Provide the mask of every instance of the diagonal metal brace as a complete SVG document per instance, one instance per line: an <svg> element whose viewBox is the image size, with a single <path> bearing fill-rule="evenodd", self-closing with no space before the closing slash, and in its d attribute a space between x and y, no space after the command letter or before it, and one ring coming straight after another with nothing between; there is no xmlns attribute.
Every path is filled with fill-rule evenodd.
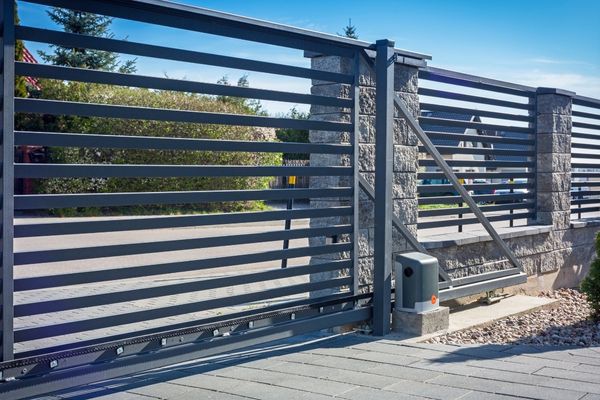
<svg viewBox="0 0 600 400"><path fill-rule="evenodd" d="M476 203L459 181L456 175L443 157L408 110L406 106L400 97L395 94L394 101L401 112L409 126L417 136L420 141L449 181L465 202L495 242L500 248L502 252L509 260L513 265L523 272L521 263L513 252L499 235L484 214L479 208Z"/></svg>
<svg viewBox="0 0 600 400"><path fill-rule="evenodd" d="M408 229L396 215L392 213L392 223L395 228L399 230L402 235L407 241L413 249L422 253L428 254L427 250ZM374 188L366 181L364 177L359 174L359 184L361 188L367 195L371 200L375 199ZM452 284L452 280L448 273L440 267L439 272L440 277L451 286Z"/></svg>

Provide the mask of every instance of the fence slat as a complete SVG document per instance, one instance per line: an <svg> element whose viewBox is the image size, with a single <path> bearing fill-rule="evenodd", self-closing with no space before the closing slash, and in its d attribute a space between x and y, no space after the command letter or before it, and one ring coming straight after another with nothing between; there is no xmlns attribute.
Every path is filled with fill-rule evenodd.
<svg viewBox="0 0 600 400"><path fill-rule="evenodd" d="M16 98L15 103L15 112L61 115L72 115L94 117L131 119L180 122L244 126L252 126L278 128L305 129L312 129L348 132L353 130L352 124L325 121L307 120L233 114L167 109L101 104L84 103L54 100L44 100L28 98Z"/></svg>
<svg viewBox="0 0 600 400"><path fill-rule="evenodd" d="M240 152L257 152L298 153L308 154L312 153L333 154L353 154L353 146L340 144L297 143L289 142L268 142L246 141L204 139L190 138L164 137L109 135L67 133L16 131L15 136L15 145L36 145L60 147L89 147L135 149L164 150L207 151Z"/></svg>
<svg viewBox="0 0 600 400"><path fill-rule="evenodd" d="M59 66L18 62L15 65L17 75L61 80L86 82L143 88L166 90L213 95L228 96L284 102L321 105L340 107L352 107L352 100L333 97L296 93L208 83L138 75Z"/></svg>

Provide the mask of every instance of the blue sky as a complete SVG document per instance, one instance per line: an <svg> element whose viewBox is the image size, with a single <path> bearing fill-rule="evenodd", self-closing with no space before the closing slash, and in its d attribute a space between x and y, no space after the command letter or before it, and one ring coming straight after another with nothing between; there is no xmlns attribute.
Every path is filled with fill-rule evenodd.
<svg viewBox="0 0 600 400"><path fill-rule="evenodd" d="M553 86L575 91L579 94L600 98L600 0L524 0L470 1L466 0L384 1L282 1L184 0L185 3L329 33L341 32L351 17L361 39L369 41L385 38L395 40L396 47L429 54L433 57L429 65L534 86ZM300 52L194 33L189 33L173 29L158 29L149 25L115 19L112 29L117 37L126 37L130 40L237 56L262 59L294 65L309 65ZM138 64L139 73L213 82L225 74L234 81L245 72L178 63L162 62L139 58ZM266 74L248 73L251 86L303 92L309 91L308 81L296 79L276 79ZM41 6L20 2L20 16L24 25L54 28ZM283 112L289 108L290 104L265 103L272 113ZM44 44L26 43L30 50L44 49Z"/></svg>

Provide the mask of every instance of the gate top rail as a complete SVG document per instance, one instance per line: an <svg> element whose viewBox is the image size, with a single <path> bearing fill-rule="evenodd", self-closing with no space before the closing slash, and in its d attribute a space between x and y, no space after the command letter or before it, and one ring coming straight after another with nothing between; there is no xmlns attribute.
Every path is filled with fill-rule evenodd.
<svg viewBox="0 0 600 400"><path fill-rule="evenodd" d="M119 18L144 22L241 39L306 50L312 50L317 52L324 51L334 54L352 56L354 51L362 49L375 49L373 43L267 21L208 9L200 7L174 3L163 0L115 0L111 1L89 0L82 0L75 2L68 0L23 0L27 2L97 13ZM420 59L431 59L431 56L402 49L395 49L395 53L404 57Z"/></svg>

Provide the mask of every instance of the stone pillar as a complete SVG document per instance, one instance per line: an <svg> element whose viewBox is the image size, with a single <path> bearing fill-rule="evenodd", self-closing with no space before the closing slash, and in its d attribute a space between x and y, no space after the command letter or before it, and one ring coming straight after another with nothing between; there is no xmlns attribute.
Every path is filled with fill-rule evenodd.
<svg viewBox="0 0 600 400"><path fill-rule="evenodd" d="M311 55L311 68L331 72L352 74L353 59L336 56L325 56ZM351 118L350 109L328 106L312 105L310 111L310 119L314 120L340 122L349 122ZM312 80L311 94L334 97L351 98L351 85ZM350 144L351 135L345 132L310 130L309 135L310 143L337 143ZM331 154L310 154L310 166L347 166L352 164L351 155ZM351 176L312 176L310 180L310 188L318 188L351 186ZM310 222L311 228L352 223L351 216L343 217L313 218ZM310 208L324 208L353 205L349 202L335 198L319 198L310 200ZM345 254L324 254L311 257L310 264L317 264L350 257L350 253ZM310 281L315 282L332 279L340 275L339 271L330 271L310 275ZM314 237L309 239L310 246L322 246L331 242L332 238ZM332 293L338 289L326 289L312 292L311 297L321 297ZM349 237L345 235L337 239L338 242L348 241ZM346 270L342 275L347 275Z"/></svg>
<svg viewBox="0 0 600 400"><path fill-rule="evenodd" d="M396 110L394 121L394 183L392 199L395 213L416 236L417 208L416 189L418 162L418 142L416 136L408 127L405 120L399 117ZM375 168L375 80L374 71L363 61L360 66L359 133L359 172L374 188ZM373 280L373 260L374 216L373 202L362 192L359 203L359 291L370 291ZM415 117L419 115L418 86L418 68L414 65L395 63L394 92L403 99ZM353 59L334 56L311 56L311 68L333 72L353 74ZM311 106L311 119L346 122L351 120L350 110L323 106ZM350 98L351 85L313 81L312 94ZM351 136L337 132L310 131L310 143L349 143ZM350 158L345 156L312 154L310 161L310 166L352 165ZM311 177L310 186L315 188L350 184L349 177ZM311 220L311 227L351 222L348 218L324 218ZM408 247L403 237L394 228L393 233L393 251L398 252L412 249ZM343 205L339 200L311 199L311 207L326 207ZM316 281L333 278L339 274L332 272L312 275L310 281ZM311 257L311 263L319 263L333 259L333 255ZM310 239L311 246L324 244L326 239L320 238ZM327 291L318 291L314 296L327 294Z"/></svg>
<svg viewBox="0 0 600 400"><path fill-rule="evenodd" d="M569 228L570 224L571 150L571 134L572 122L571 117L572 97L574 93L563 90L550 88L538 88L536 96L536 130L537 148L536 171L537 202L536 223L546 225L552 225L554 230L563 230Z"/></svg>

